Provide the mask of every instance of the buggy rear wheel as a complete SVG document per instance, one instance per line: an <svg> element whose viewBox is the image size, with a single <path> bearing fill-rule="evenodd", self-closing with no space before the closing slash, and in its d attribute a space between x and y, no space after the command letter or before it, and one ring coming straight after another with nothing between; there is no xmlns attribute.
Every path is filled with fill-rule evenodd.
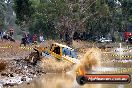
<svg viewBox="0 0 132 88"><path fill-rule="evenodd" d="M37 52L31 52L31 54L29 56L29 60L31 64L36 65L38 60L40 60L39 53Z"/></svg>

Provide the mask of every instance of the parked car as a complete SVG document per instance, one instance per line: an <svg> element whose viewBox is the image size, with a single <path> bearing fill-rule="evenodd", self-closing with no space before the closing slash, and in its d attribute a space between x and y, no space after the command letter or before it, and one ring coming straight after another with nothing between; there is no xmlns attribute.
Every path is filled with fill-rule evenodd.
<svg viewBox="0 0 132 88"><path fill-rule="evenodd" d="M108 39L103 37L99 39L99 42L103 43L107 42L105 43L112 42L112 39Z"/></svg>

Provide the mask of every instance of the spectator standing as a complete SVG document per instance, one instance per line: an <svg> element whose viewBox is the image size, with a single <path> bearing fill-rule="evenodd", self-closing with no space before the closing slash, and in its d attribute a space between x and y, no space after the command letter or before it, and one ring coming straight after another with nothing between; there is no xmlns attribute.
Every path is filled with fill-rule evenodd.
<svg viewBox="0 0 132 88"><path fill-rule="evenodd" d="M33 36L33 43L37 44L37 35L35 33Z"/></svg>
<svg viewBox="0 0 132 88"><path fill-rule="evenodd" d="M33 43L32 42L32 37L29 33L27 36L28 36L27 39L29 44Z"/></svg>
<svg viewBox="0 0 132 88"><path fill-rule="evenodd" d="M21 42L20 47L23 43L25 47L27 44L27 33L24 33L22 40L21 38Z"/></svg>
<svg viewBox="0 0 132 88"><path fill-rule="evenodd" d="M6 32L6 36L9 41L10 33L11 32Z"/></svg>
<svg viewBox="0 0 132 88"><path fill-rule="evenodd" d="M3 36L6 35L6 31L4 31L3 34Z"/></svg>
<svg viewBox="0 0 132 88"><path fill-rule="evenodd" d="M13 37L14 31L13 27L12 29L11 27L9 30L9 36Z"/></svg>
<svg viewBox="0 0 132 88"><path fill-rule="evenodd" d="M39 39L40 43L44 42L44 38L42 34L40 34Z"/></svg>

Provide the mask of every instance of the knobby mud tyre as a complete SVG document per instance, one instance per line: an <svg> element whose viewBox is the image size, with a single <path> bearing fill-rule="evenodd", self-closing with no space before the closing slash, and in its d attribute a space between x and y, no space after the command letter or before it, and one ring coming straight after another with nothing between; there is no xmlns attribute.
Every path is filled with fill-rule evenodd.
<svg viewBox="0 0 132 88"><path fill-rule="evenodd" d="M29 59L31 64L36 65L38 60L40 60L39 53L37 52L31 52L30 56L29 54Z"/></svg>

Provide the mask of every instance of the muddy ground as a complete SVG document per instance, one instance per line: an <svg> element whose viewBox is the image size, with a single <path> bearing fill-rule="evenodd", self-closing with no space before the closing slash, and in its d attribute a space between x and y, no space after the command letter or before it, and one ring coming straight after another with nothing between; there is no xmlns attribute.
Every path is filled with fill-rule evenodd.
<svg viewBox="0 0 132 88"><path fill-rule="evenodd" d="M0 88L7 86L11 86L21 84L23 82L28 82L34 78L39 76L43 74L52 73L60 73L68 71L72 66L73 64L69 62L65 61L59 61L54 58L43 58L39 61L38 61L37 65L33 65L24 59L33 51L34 44L33 46L21 47L20 46L20 42L15 42L17 43L11 42L7 42L9 41L4 42L0 41ZM50 45L48 44L53 42L49 41L43 45L47 46L46 45Z"/></svg>
<svg viewBox="0 0 132 88"><path fill-rule="evenodd" d="M39 77L44 74L51 73L64 73L70 70L73 66L73 64L69 62L65 61L59 61L54 58L43 58L39 61L38 61L37 65L33 65L25 60L25 56L26 58L33 50L34 45L25 47L20 47L20 42L18 41L14 43L15 42L7 42L9 41L4 42L0 41L0 88L17 85L23 83L23 82L30 83L30 81L36 77ZM73 44L73 48L75 48L77 52L79 58L82 58L85 53L90 50L91 47L95 47L97 46L92 43L85 42L79 41L74 41ZM54 42L56 42L51 40L52 41L48 41L45 43L39 45L48 46ZM110 49L105 49L103 46L102 49L100 52L102 52L102 51L106 52ZM104 60L103 62L105 62L106 58L105 60L105 56L102 60ZM104 64L104 66L107 66L107 64ZM110 57L105 55L107 59L107 57ZM108 59L111 60L111 59L112 58ZM113 65L114 67L114 64ZM120 64L119 65L120 67Z"/></svg>

